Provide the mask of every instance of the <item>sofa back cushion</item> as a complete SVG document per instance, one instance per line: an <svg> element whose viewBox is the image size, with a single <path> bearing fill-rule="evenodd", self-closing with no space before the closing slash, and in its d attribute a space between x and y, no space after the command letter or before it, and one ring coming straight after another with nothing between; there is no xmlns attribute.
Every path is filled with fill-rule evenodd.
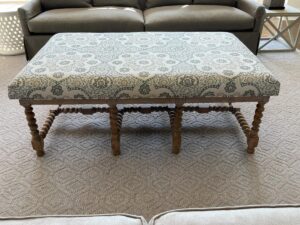
<svg viewBox="0 0 300 225"><path fill-rule="evenodd" d="M236 6L236 0L193 0L193 3L196 4L211 5L218 5L233 6L233 7Z"/></svg>
<svg viewBox="0 0 300 225"><path fill-rule="evenodd" d="M83 8L92 7L92 0L41 0L41 5L44 11L45 10L55 9L62 8Z"/></svg>
<svg viewBox="0 0 300 225"><path fill-rule="evenodd" d="M193 0L146 0L146 8L150 8L155 7L171 5L179 5L192 4Z"/></svg>
<svg viewBox="0 0 300 225"><path fill-rule="evenodd" d="M93 0L93 6L97 7L108 6L115 6L126 7L141 8L139 0Z"/></svg>

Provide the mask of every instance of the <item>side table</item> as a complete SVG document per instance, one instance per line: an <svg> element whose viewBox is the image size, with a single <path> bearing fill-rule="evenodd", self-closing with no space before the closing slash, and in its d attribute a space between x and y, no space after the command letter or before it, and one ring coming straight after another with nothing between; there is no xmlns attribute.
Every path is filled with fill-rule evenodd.
<svg viewBox="0 0 300 225"><path fill-rule="evenodd" d="M1 4L0 2L0 55L15 55L24 53L23 39L23 35L22 31L17 12L17 10L20 5L21 4Z"/></svg>
<svg viewBox="0 0 300 225"><path fill-rule="evenodd" d="M285 9L281 10L270 10L266 9L266 16L264 20L264 28L270 33L271 37L261 38L259 49L259 52L272 52L291 51L295 51L299 40L300 32L300 10L286 4ZM291 30L297 29L296 33ZM285 26L282 25L285 24Z"/></svg>

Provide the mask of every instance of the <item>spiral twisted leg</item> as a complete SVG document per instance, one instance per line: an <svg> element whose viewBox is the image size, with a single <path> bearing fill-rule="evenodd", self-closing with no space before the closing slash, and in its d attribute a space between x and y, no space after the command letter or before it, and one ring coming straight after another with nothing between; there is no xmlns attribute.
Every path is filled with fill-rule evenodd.
<svg viewBox="0 0 300 225"><path fill-rule="evenodd" d="M109 111L110 115L111 134L111 139L112 151L113 155L120 155L120 135L121 117L122 117L119 113L116 105L110 105Z"/></svg>
<svg viewBox="0 0 300 225"><path fill-rule="evenodd" d="M171 123L172 132L173 146L173 152L174 154L178 154L180 152L181 144L181 132L183 108L182 105L176 105L174 112L170 114L171 118L170 117Z"/></svg>
<svg viewBox="0 0 300 225"><path fill-rule="evenodd" d="M247 151L249 154L253 154L255 152L255 148L258 146L259 138L258 134L261 122L261 120L263 116L264 106L267 103L263 102L259 102L257 105L253 122L251 130L247 139L247 142L248 146Z"/></svg>
<svg viewBox="0 0 300 225"><path fill-rule="evenodd" d="M39 156L40 157L44 155L44 142L42 137L40 136L37 123L36 122L35 115L33 111L33 109L31 105L27 105L29 106L24 106L25 108L26 120L27 118L28 125L30 129L32 137L31 143L33 148L36 152L37 156Z"/></svg>

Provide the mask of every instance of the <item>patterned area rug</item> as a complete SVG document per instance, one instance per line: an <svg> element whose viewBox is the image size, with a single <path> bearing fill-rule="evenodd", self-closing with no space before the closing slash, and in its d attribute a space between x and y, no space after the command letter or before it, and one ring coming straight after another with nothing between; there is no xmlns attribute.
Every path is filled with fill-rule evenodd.
<svg viewBox="0 0 300 225"><path fill-rule="evenodd" d="M188 112L184 116L183 143L182 152L178 155L172 155L171 150L171 137L168 116L163 113L154 113L150 115L133 114L125 116L121 138L122 154L119 158L111 155L108 114L96 114L92 116L74 115L63 115L57 118L46 140L46 156L38 159L30 147L30 137L22 107L15 101L9 101L7 95L7 86L16 73L26 64L24 56L8 57L0 57L0 216L16 216L50 214L86 214L119 212L142 215L149 219L153 215L163 211L177 208L279 203L300 203L300 79L300 53L263 54L258 57L273 71L282 84L281 95L272 99L267 105L260 134L261 140L255 155L247 155L245 151L245 139L232 115L215 113L200 115ZM256 104L241 104L248 120L253 113ZM35 107L40 123L45 118L49 107Z"/></svg>

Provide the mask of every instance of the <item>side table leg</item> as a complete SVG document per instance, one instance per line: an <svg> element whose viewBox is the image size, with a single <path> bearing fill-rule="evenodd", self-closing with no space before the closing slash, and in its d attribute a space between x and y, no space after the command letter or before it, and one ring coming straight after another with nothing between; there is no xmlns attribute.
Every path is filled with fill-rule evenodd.
<svg viewBox="0 0 300 225"><path fill-rule="evenodd" d="M115 105L110 105L109 111L110 115L111 136L111 140L112 152L114 156L120 155L120 129L118 121L119 119L117 106Z"/></svg>
<svg viewBox="0 0 300 225"><path fill-rule="evenodd" d="M33 109L31 105L26 105L25 108L26 120L27 118L28 125L30 129L32 137L32 141L31 141L33 149L36 151L37 156L41 157L42 156L44 155L44 141L42 137L40 136L37 123L36 122L35 115L33 111Z"/></svg>
<svg viewBox="0 0 300 225"><path fill-rule="evenodd" d="M180 152L181 146L181 134L182 118L183 110L182 105L176 105L174 115L173 115L174 117L172 121L174 123L171 125L172 131L173 149L173 153L176 154L177 154Z"/></svg>
<svg viewBox="0 0 300 225"><path fill-rule="evenodd" d="M255 152L255 148L258 146L259 138L258 134L261 122L262 116L263 118L264 105L267 103L263 102L259 102L257 105L253 122L251 130L247 139L248 146L247 151L249 154L253 154Z"/></svg>

